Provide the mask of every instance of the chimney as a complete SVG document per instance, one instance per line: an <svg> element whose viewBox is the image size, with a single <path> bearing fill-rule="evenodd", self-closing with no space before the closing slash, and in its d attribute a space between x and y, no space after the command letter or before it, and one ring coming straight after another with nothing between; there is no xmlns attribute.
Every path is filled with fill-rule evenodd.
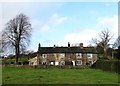
<svg viewBox="0 0 120 86"><path fill-rule="evenodd" d="M70 48L70 43L68 41L68 48Z"/></svg>
<svg viewBox="0 0 120 86"><path fill-rule="evenodd" d="M56 46L55 44L53 48L57 47Z"/></svg>
<svg viewBox="0 0 120 86"><path fill-rule="evenodd" d="M38 49L38 55L40 52L40 48L41 46L39 42Z"/></svg>
<svg viewBox="0 0 120 86"><path fill-rule="evenodd" d="M82 50L83 47L83 43L80 43L80 47Z"/></svg>

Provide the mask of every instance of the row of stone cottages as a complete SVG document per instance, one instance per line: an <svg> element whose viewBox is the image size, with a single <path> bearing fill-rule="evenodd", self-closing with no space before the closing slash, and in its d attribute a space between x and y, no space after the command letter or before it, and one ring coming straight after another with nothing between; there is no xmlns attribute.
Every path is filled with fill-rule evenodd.
<svg viewBox="0 0 120 86"><path fill-rule="evenodd" d="M29 60L29 64L30 66L41 65L52 65L57 66L70 65L77 66L86 65L90 65L94 64L97 60L97 52L95 48L93 47L84 47L82 42L81 44L80 42L80 46L74 47L72 46L71 48L70 44L69 42L67 47L55 47L57 46L51 47L41 47L39 43L38 52L37 56Z"/></svg>

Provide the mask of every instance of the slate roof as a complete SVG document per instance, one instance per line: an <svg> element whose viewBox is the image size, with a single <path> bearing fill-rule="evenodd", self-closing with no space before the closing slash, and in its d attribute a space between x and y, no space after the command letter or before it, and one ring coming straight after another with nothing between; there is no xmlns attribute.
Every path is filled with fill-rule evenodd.
<svg viewBox="0 0 120 86"><path fill-rule="evenodd" d="M82 49L79 47L40 47L38 52L41 54L55 53L97 53L96 49L93 47L83 47Z"/></svg>

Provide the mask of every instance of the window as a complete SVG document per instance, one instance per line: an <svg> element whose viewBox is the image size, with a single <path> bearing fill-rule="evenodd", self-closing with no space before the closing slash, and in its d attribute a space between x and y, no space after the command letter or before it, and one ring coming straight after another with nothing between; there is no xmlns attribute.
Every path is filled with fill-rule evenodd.
<svg viewBox="0 0 120 86"><path fill-rule="evenodd" d="M82 60L77 60L76 63L76 65L82 65Z"/></svg>
<svg viewBox="0 0 120 86"><path fill-rule="evenodd" d="M42 58L47 58L47 54L42 54Z"/></svg>
<svg viewBox="0 0 120 86"><path fill-rule="evenodd" d="M46 61L42 61L42 64L45 65L48 63Z"/></svg>
<svg viewBox="0 0 120 86"><path fill-rule="evenodd" d="M65 65L65 61L61 61L60 64L61 66Z"/></svg>
<svg viewBox="0 0 120 86"><path fill-rule="evenodd" d="M93 63L93 61L91 60L89 60L89 65L92 65Z"/></svg>
<svg viewBox="0 0 120 86"><path fill-rule="evenodd" d="M60 58L64 58L65 56L65 54L60 54Z"/></svg>
<svg viewBox="0 0 120 86"><path fill-rule="evenodd" d="M59 62L55 62L56 67L58 64L59 66Z"/></svg>
<svg viewBox="0 0 120 86"><path fill-rule="evenodd" d="M82 54L80 53L76 53L76 58L81 58L82 56Z"/></svg>
<svg viewBox="0 0 120 86"><path fill-rule="evenodd" d="M54 62L50 62L50 65L54 65Z"/></svg>
<svg viewBox="0 0 120 86"><path fill-rule="evenodd" d="M87 54L87 58L92 58L92 54Z"/></svg>

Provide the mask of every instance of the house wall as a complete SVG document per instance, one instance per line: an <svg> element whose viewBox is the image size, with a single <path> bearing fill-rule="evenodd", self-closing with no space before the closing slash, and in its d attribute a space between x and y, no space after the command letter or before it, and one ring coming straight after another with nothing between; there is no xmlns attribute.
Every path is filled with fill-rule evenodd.
<svg viewBox="0 0 120 86"><path fill-rule="evenodd" d="M97 60L97 54L93 54L93 61L96 62Z"/></svg>
<svg viewBox="0 0 120 86"><path fill-rule="evenodd" d="M65 56L65 61L71 61L76 59L76 57L75 53L66 53Z"/></svg>
<svg viewBox="0 0 120 86"><path fill-rule="evenodd" d="M69 64L73 65L73 64L77 65L76 62L77 61L82 61L82 65L85 65L91 61L92 61L92 63L96 62L97 60L97 54L92 54L92 58L88 58L87 55L88 54L83 54L82 53L81 58L78 58L76 55L76 53L55 53L51 54L46 54L47 56L47 58L42 58L41 61L45 61L46 59L47 64L49 64L50 66L51 62L54 62L54 65L60 65L61 63L61 61L65 61L66 66L67 65L71 65ZM64 58L61 58L61 54L64 54Z"/></svg>
<svg viewBox="0 0 120 86"><path fill-rule="evenodd" d="M84 60L84 65L90 65L94 64L97 60L97 54L92 54L92 58L89 58L86 53L86 60Z"/></svg>

